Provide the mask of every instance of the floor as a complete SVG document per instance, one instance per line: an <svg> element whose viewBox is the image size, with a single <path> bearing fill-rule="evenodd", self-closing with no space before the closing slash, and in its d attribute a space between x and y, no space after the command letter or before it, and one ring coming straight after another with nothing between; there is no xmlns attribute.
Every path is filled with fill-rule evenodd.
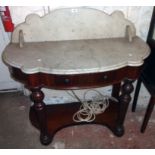
<svg viewBox="0 0 155 155"><path fill-rule="evenodd" d="M52 143L50 145L46 146L41 145L39 141L39 134L38 130L33 127L29 121L28 114L29 116L29 108L31 104L30 99L19 92L15 93L6 93L0 94L0 149L4 148L6 149L10 148L14 149L14 148L18 149L23 148L23 149L27 148L32 149L40 148L44 149L48 148L63 149L61 148L73 149L71 148L80 149L85 149L83 148L92 149L108 149L129 148L133 149L137 148L155 148L155 112L152 116L147 129L145 133L143 134L139 131L142 120L145 110L144 108L138 107L136 113L131 113L131 107L129 107L125 123L125 135L120 138L116 137L112 134L110 130L105 127L98 125L90 125L76 126L65 128L57 132L54 138Z"/></svg>

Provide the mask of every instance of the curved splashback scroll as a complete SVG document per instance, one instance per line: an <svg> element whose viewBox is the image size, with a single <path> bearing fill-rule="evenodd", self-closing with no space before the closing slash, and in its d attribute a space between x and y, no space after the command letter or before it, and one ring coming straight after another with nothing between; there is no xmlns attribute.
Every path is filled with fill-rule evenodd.
<svg viewBox="0 0 155 155"><path fill-rule="evenodd" d="M22 29L23 33L24 41L27 42L36 42L51 41L72 40L89 39L110 38L125 37L126 35L126 27L130 27L130 35L126 36L134 37L136 35L136 31L133 23L126 19L125 20L124 14L120 11L116 11L109 15L103 12L96 9L81 7L78 8L67 8L59 9L52 11L47 15L40 17L39 16L35 14L31 14L27 16L25 22L18 25L15 29L12 35L12 42L14 43L19 42L19 33Z"/></svg>

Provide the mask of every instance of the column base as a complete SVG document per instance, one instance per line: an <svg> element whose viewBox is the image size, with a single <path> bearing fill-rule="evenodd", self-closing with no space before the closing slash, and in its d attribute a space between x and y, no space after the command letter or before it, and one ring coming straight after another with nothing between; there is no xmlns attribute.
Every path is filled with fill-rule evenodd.
<svg viewBox="0 0 155 155"><path fill-rule="evenodd" d="M115 135L119 137L122 137L124 134L124 127L122 126L117 126L115 130Z"/></svg>
<svg viewBox="0 0 155 155"><path fill-rule="evenodd" d="M51 143L52 139L53 138L49 135L45 135L41 134L40 137L40 141L43 145L47 145Z"/></svg>

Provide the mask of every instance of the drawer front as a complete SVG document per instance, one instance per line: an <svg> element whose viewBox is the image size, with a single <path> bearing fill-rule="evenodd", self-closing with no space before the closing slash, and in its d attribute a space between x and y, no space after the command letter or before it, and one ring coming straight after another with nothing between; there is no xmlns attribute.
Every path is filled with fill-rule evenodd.
<svg viewBox="0 0 155 155"><path fill-rule="evenodd" d="M27 86L30 87L45 87L55 89L76 89L89 88L106 86L121 82L122 80L126 78L133 79L137 79L140 74L142 68L140 67L126 67L117 70L101 73L82 74L74 75L58 75L43 73L27 74L23 73L20 69L15 68L11 68L11 73L14 78L23 83Z"/></svg>
<svg viewBox="0 0 155 155"><path fill-rule="evenodd" d="M136 79L140 73L140 66L139 68L133 67L127 67L116 70L107 72L99 73L84 74L74 75L56 75L55 74L54 79L51 85L51 86L56 89L79 89L86 88L101 87L115 84L120 82L124 79L127 78L132 79ZM53 79L53 74L52 77Z"/></svg>
<svg viewBox="0 0 155 155"><path fill-rule="evenodd" d="M69 86L73 84L73 80L72 77L66 76L58 76L57 78L56 76L54 82L56 85Z"/></svg>
<svg viewBox="0 0 155 155"><path fill-rule="evenodd" d="M76 89L77 88L95 87L97 86L106 85L114 81L116 79L112 78L115 76L113 76L113 72L106 72L108 73L92 74L75 75L60 76L56 76L54 79L54 83L52 84L56 87L62 87L67 88L71 87Z"/></svg>

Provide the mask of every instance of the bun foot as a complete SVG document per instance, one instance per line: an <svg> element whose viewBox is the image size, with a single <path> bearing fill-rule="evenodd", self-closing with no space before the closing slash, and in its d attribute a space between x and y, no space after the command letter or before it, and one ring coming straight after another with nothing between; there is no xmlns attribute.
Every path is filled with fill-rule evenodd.
<svg viewBox="0 0 155 155"><path fill-rule="evenodd" d="M124 134L124 127L122 126L117 126L114 132L115 135L119 137L123 136Z"/></svg>
<svg viewBox="0 0 155 155"><path fill-rule="evenodd" d="M40 137L40 141L43 145L47 145L51 143L52 140L51 136L47 135L42 135L41 133Z"/></svg>

